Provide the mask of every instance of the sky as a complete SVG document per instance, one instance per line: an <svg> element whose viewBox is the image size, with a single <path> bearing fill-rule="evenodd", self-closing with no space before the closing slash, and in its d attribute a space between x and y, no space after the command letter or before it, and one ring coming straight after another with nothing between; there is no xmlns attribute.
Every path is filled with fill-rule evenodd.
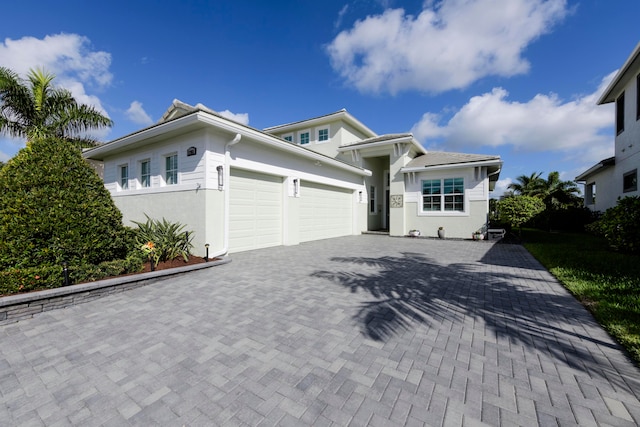
<svg viewBox="0 0 640 427"><path fill-rule="evenodd" d="M79 102L95 106L114 121L114 127L94 134L103 143L156 123L175 98L192 105L201 103L233 119L259 129L328 114L343 108L378 134L411 132L427 150L500 155L504 163L493 197L498 197L518 176L557 171L568 181L614 152L614 106L596 105L598 98L639 41L639 0L374 0L272 1L248 0L218 1L197 0L167 1L138 0L95 2L80 0L20 0L2 6L4 18L0 31L0 65L25 76L29 69L39 67L56 74L55 84L69 89ZM24 141L0 137L0 161L6 161L25 145Z"/></svg>

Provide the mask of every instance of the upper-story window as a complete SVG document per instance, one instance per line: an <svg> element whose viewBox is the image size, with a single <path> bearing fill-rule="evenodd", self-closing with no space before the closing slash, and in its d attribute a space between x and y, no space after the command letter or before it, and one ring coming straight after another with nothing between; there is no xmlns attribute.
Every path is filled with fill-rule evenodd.
<svg viewBox="0 0 640 427"><path fill-rule="evenodd" d="M318 141L321 142L328 141L329 139L329 129L327 128L323 128L318 130Z"/></svg>
<svg viewBox="0 0 640 427"><path fill-rule="evenodd" d="M309 144L310 140L310 133L309 131L305 131L300 133L300 144L302 145Z"/></svg>
<svg viewBox="0 0 640 427"><path fill-rule="evenodd" d="M129 171L128 165L122 165L119 167L120 173L120 188L124 190L128 189Z"/></svg>
<svg viewBox="0 0 640 427"><path fill-rule="evenodd" d="M178 158L177 154L173 154L165 157L165 181L167 185L172 185L178 183Z"/></svg>
<svg viewBox="0 0 640 427"><path fill-rule="evenodd" d="M464 212L464 178L448 178L446 179L422 180L422 211Z"/></svg>
<svg viewBox="0 0 640 427"><path fill-rule="evenodd" d="M151 186L151 165L150 160L143 160L140 164L140 180L141 186L146 188Z"/></svg>
<svg viewBox="0 0 640 427"><path fill-rule="evenodd" d="M287 134L289 135L285 135L284 134L283 139L290 142L293 142L293 135L291 134Z"/></svg>
<svg viewBox="0 0 640 427"><path fill-rule="evenodd" d="M637 191L637 169L634 169L634 170L627 172L623 174L623 192L630 192Z"/></svg>
<svg viewBox="0 0 640 427"><path fill-rule="evenodd" d="M624 91L616 100L616 130L617 134L623 133L625 125L624 121L625 109L625 96Z"/></svg>

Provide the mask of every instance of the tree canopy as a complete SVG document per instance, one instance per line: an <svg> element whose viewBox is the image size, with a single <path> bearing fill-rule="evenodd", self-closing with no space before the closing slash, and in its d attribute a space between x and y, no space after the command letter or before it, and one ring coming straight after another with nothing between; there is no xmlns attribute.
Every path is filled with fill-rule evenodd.
<svg viewBox="0 0 640 427"><path fill-rule="evenodd" d="M522 175L517 177L515 182L511 183L508 187L516 195L530 196L543 200L548 209L556 210L566 208L572 206L581 206L580 190L574 181L561 181L559 172L555 171L549 173L547 179L542 178L542 173L536 172L529 175Z"/></svg>
<svg viewBox="0 0 640 427"><path fill-rule="evenodd" d="M21 79L18 74L7 68L0 66L0 133L11 137L26 138L28 142L40 138L62 138L73 142L78 147L88 147L97 145L95 140L87 136L87 131L112 126L112 121L92 106L78 103L69 90L53 86L54 75L41 69L31 69L26 80Z"/></svg>

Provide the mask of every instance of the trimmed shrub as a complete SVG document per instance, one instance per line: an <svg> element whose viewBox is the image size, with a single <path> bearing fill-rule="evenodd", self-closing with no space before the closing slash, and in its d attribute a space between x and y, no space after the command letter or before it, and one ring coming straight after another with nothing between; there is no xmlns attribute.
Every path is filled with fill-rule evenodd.
<svg viewBox="0 0 640 427"><path fill-rule="evenodd" d="M516 196L512 196L501 200L497 203L498 216L499 220L508 224L513 228L520 228L526 223L545 210L546 207L544 203L541 199L535 197L523 195Z"/></svg>
<svg viewBox="0 0 640 427"><path fill-rule="evenodd" d="M126 258L127 252L127 241L130 235L122 224L122 216L112 200L101 179L83 158L79 150L66 140L49 138L31 141L0 170L0 269L34 267L52 265L58 266L65 260L71 265L99 264L104 261Z"/></svg>
<svg viewBox="0 0 640 427"><path fill-rule="evenodd" d="M587 230L596 234L604 237L612 248L624 252L640 254L640 197L636 196L619 199L616 206L606 210L601 219L587 226Z"/></svg>
<svg viewBox="0 0 640 427"><path fill-rule="evenodd" d="M64 279L62 266L42 266L40 267L14 268L0 271L0 295L6 295L62 287L64 283ZM139 272L143 270L144 262L140 252L136 251L123 260L106 261L97 265L69 265L68 269L71 284L89 282L123 274Z"/></svg>

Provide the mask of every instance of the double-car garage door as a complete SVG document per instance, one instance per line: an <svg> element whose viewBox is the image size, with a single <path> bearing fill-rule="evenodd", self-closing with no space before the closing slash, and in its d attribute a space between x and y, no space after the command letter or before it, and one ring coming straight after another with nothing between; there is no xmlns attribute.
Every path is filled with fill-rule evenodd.
<svg viewBox="0 0 640 427"><path fill-rule="evenodd" d="M230 183L230 222L229 251L234 252L277 246L283 244L283 233L286 217L283 206L285 201L283 179L284 178L245 170L232 169ZM299 233L301 242L341 236L352 234L353 220L353 207L352 191L334 187L303 181L300 190L300 198L295 201L299 204L299 209L291 209L287 215L298 215Z"/></svg>

